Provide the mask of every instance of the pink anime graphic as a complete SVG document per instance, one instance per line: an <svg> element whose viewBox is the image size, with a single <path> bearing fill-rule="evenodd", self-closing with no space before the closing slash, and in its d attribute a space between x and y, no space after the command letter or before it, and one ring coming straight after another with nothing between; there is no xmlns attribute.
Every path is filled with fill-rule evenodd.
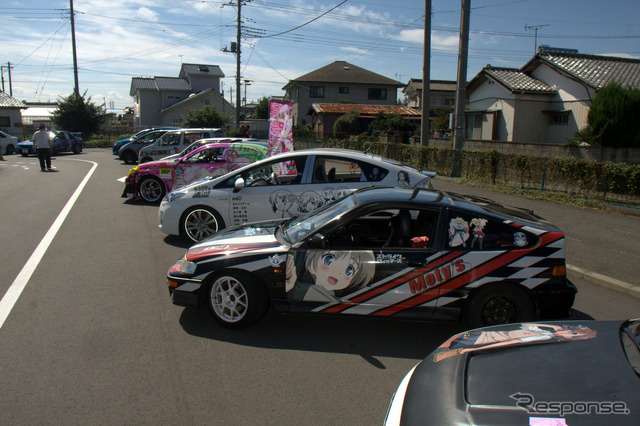
<svg viewBox="0 0 640 426"><path fill-rule="evenodd" d="M434 362L438 362L453 356L475 351L486 350L505 346L561 341L590 339L596 337L596 331L585 326L561 325L530 323L524 323L512 330L500 330L490 331L479 329L469 331L455 335L441 345L438 349L446 349L434 355Z"/></svg>
<svg viewBox="0 0 640 426"><path fill-rule="evenodd" d="M483 240L485 236L484 229L488 223L487 219L481 218L475 218L471 220L470 225L473 229L472 232L474 237L472 238L471 248L473 248L477 240L481 251L483 247Z"/></svg>

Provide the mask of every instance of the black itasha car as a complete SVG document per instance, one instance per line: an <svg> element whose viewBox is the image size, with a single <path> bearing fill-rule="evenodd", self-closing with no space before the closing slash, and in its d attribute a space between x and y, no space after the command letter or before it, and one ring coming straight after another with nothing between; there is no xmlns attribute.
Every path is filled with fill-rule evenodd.
<svg viewBox="0 0 640 426"><path fill-rule="evenodd" d="M476 329L454 335L423 360L405 376L392 399L385 422L385 426L406 425L522 425L539 426L582 425L640 425L640 319L626 321L558 321L511 324Z"/></svg>
<svg viewBox="0 0 640 426"><path fill-rule="evenodd" d="M193 246L168 270L168 285L173 303L182 306L207 306L219 324L233 328L245 327L261 319L270 305L280 311L454 320L464 318L472 327L524 321L548 317L567 317L577 291L566 277L564 233L529 211L504 207L489 200L424 189L394 187L363 189L308 214L286 220L256 223L228 228Z"/></svg>

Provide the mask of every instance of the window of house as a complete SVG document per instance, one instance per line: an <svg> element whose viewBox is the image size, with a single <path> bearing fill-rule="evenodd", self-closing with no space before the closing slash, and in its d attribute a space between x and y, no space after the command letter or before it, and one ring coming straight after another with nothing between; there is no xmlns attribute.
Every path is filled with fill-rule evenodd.
<svg viewBox="0 0 640 426"><path fill-rule="evenodd" d="M208 106L210 105L210 101L209 99L205 99L204 101L204 105Z"/></svg>
<svg viewBox="0 0 640 426"><path fill-rule="evenodd" d="M310 95L309 93L310 98L324 98L324 86L310 86Z"/></svg>
<svg viewBox="0 0 640 426"><path fill-rule="evenodd" d="M369 88L368 91L368 99L371 100L386 100L387 98L387 89L381 88Z"/></svg>
<svg viewBox="0 0 640 426"><path fill-rule="evenodd" d="M349 87L341 86L343 87L339 87L339 93L342 94L349 94Z"/></svg>
<svg viewBox="0 0 640 426"><path fill-rule="evenodd" d="M551 113L550 116L549 124L552 125L567 125L568 123L569 116L569 112L561 112L559 113Z"/></svg>
<svg viewBox="0 0 640 426"><path fill-rule="evenodd" d="M10 121L10 117L6 116L0 116L0 127L11 127Z"/></svg>

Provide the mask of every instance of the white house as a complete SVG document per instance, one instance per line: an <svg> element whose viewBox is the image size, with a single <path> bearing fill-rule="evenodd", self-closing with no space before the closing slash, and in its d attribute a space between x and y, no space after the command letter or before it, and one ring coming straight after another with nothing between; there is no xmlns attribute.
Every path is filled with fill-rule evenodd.
<svg viewBox="0 0 640 426"><path fill-rule="evenodd" d="M27 105L23 102L15 98L4 92L0 92L0 129L12 136L16 136L21 140L23 136L22 127L21 109L27 109Z"/></svg>
<svg viewBox="0 0 640 426"><path fill-rule="evenodd" d="M232 117L235 115L235 109L220 95L220 79L225 76L219 66L202 64L182 64L178 77L133 77L129 94L134 98L134 128L139 129L157 126L171 126L178 125L188 109L198 109L205 105L215 106L218 112L223 112Z"/></svg>
<svg viewBox="0 0 640 426"><path fill-rule="evenodd" d="M465 116L465 139L506 141L530 143L564 144L587 124L587 114L597 91L613 81L625 86L640 88L640 60L636 59L580 54L541 47L537 54L520 69L485 66L467 85L468 106Z"/></svg>

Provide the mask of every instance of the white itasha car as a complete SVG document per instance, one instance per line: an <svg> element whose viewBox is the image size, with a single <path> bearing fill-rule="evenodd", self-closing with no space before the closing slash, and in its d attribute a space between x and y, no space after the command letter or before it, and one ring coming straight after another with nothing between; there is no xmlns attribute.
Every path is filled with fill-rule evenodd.
<svg viewBox="0 0 640 426"><path fill-rule="evenodd" d="M420 171L413 167L375 155L367 154L357 151L334 149L313 149L279 154L243 167L225 175L196 182L168 194L163 200L159 209L159 226L163 233L183 236L197 242L226 227L251 222L290 217L311 211L357 189L370 186L400 186L431 187L430 180L435 176L435 172Z"/></svg>

